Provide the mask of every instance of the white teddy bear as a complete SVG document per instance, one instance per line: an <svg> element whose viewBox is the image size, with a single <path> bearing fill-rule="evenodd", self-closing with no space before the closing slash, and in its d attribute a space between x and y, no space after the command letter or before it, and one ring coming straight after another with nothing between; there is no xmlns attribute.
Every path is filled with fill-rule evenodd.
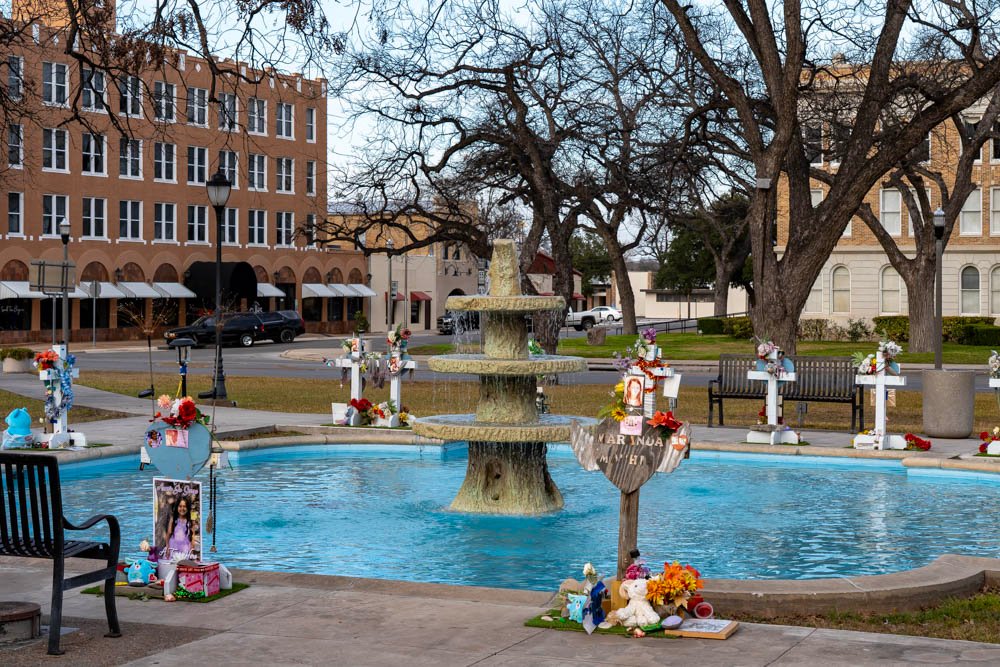
<svg viewBox="0 0 1000 667"><path fill-rule="evenodd" d="M658 623L660 618L646 598L647 588L647 583L646 579L641 578L622 582L619 589L621 596L629 600L628 604L623 608L612 611L607 618L608 622L615 624L620 624L626 627L646 626Z"/></svg>

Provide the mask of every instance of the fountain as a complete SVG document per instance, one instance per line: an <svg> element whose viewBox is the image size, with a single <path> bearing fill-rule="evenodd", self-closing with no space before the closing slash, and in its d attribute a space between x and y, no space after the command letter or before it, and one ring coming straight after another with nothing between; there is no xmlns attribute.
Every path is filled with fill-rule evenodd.
<svg viewBox="0 0 1000 667"><path fill-rule="evenodd" d="M480 376L480 395L476 413L472 415L439 415L414 419L413 430L419 435L453 441L468 441L468 465L465 479L451 506L455 511L520 515L535 515L560 509L563 505L562 495L549 475L546 457L547 442L568 441L571 421L592 424L596 420L537 413L535 376L587 370L585 358L551 355L529 355L526 314L560 310L566 305L562 297L525 295L521 294L517 250L512 240L496 240L490 270L490 295L451 296L445 305L451 311L480 311L488 315L482 324L484 354L454 354L431 357L428 368L437 372L476 374Z"/></svg>

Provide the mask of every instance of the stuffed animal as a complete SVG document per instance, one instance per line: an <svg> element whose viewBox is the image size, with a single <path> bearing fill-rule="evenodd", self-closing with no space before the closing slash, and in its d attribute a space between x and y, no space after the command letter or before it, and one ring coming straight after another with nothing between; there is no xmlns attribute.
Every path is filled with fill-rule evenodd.
<svg viewBox="0 0 1000 667"><path fill-rule="evenodd" d="M130 586L143 586L157 582L157 564L145 559L138 559L130 561L124 571Z"/></svg>
<svg viewBox="0 0 1000 667"><path fill-rule="evenodd" d="M34 446L35 442L31 429L31 417L25 408L16 408L7 415L6 420L8 427L3 433L2 438L2 449L9 449L28 448Z"/></svg>
<svg viewBox="0 0 1000 667"><path fill-rule="evenodd" d="M644 578L622 581L619 589L621 596L629 600L626 607L612 611L607 618L608 622L615 624L620 624L626 627L646 626L659 623L660 618L653 609L650 603L646 598L647 588L647 582Z"/></svg>

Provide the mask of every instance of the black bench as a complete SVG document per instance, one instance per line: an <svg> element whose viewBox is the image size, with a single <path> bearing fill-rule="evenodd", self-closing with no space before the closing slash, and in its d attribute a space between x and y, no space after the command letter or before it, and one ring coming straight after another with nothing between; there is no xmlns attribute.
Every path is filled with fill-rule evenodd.
<svg viewBox="0 0 1000 667"><path fill-rule="evenodd" d="M120 544L120 531L117 519L109 515L96 515L78 526L71 524L63 514L58 462L54 455L0 452L0 556L42 558L54 560L48 654L60 656L60 637L64 591L86 584L103 581L105 586L104 599L109 631L107 637L121 637L115 604L115 582ZM88 529L105 520L110 528L110 543L64 539L64 530L76 531ZM102 569L64 579L65 561L68 557L102 560L106 564Z"/></svg>
<svg viewBox="0 0 1000 667"><path fill-rule="evenodd" d="M804 356L793 359L796 371L797 381L779 385L780 395L787 401L845 403L851 405L851 431L856 432L864 426L864 406L863 393L855 383L856 367L851 357L822 357ZM714 408L718 406L718 422L720 426L724 425L723 399L765 399L766 383L747 379L747 372L755 367L757 356L751 355L721 354L719 361L719 373L717 378L710 381L708 391L709 408L708 415L708 426L712 428Z"/></svg>

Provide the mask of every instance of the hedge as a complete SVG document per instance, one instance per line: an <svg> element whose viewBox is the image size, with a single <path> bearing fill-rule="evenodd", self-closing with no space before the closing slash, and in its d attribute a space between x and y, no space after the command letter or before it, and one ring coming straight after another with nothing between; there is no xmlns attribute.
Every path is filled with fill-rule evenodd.
<svg viewBox="0 0 1000 667"><path fill-rule="evenodd" d="M873 317L874 330L881 340L891 340L898 343L907 342L909 339L909 317L900 315L884 316Z"/></svg>
<svg viewBox="0 0 1000 667"><path fill-rule="evenodd" d="M971 324L962 326L962 337L959 343L967 345L974 345L1000 347L1000 328L991 324Z"/></svg>
<svg viewBox="0 0 1000 667"><path fill-rule="evenodd" d="M963 343L971 334L967 331L970 326L994 325L994 318L987 316L950 316L942 318L942 325L943 337L944 341ZM893 316L879 316L873 318L875 331L882 340L892 340L896 342L907 342L909 338L909 317L898 315Z"/></svg>
<svg viewBox="0 0 1000 667"><path fill-rule="evenodd" d="M19 360L33 359L35 354L31 349L25 348L0 348L0 360L8 358Z"/></svg>
<svg viewBox="0 0 1000 667"><path fill-rule="evenodd" d="M724 323L722 318L710 317L705 318L699 318L697 322L699 332L706 335L717 335L725 333Z"/></svg>
<svg viewBox="0 0 1000 667"><path fill-rule="evenodd" d="M753 328L752 323L749 317L738 317L734 318L726 318L723 322L723 327L724 333L732 337L741 339L750 340L753 336Z"/></svg>
<svg viewBox="0 0 1000 667"><path fill-rule="evenodd" d="M967 336L967 327L977 325L993 325L995 318L987 316L975 316L957 317L942 317L942 324L943 340L950 342L962 342L963 337Z"/></svg>

